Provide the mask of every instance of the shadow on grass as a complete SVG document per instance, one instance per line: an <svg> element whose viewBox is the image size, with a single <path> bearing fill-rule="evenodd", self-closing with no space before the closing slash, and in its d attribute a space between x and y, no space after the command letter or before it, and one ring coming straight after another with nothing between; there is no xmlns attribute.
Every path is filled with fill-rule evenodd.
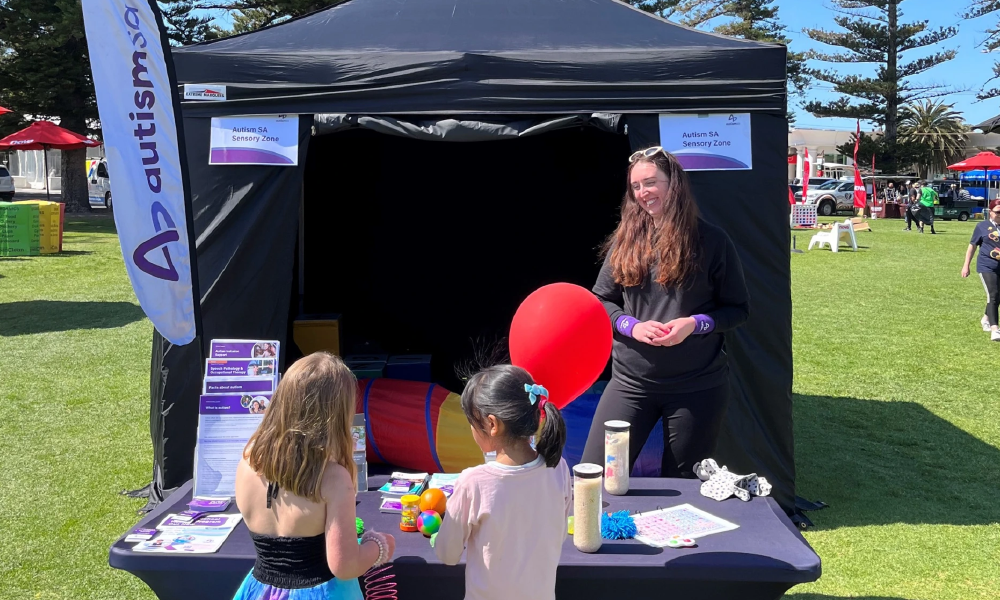
<svg viewBox="0 0 1000 600"><path fill-rule="evenodd" d="M37 258L47 259L48 258L63 258L81 256L92 255L93 251L69 250L63 250L58 253L48 254L40 254Z"/></svg>
<svg viewBox="0 0 1000 600"><path fill-rule="evenodd" d="M120 327L145 318L141 308L128 302L83 302L36 300L0 304L0 336L12 336L83 329L106 329Z"/></svg>
<svg viewBox="0 0 1000 600"><path fill-rule="evenodd" d="M836 596L821 594L799 594L791 593L783 596L783 600L906 600L908 599L897 597L871 596Z"/></svg>
<svg viewBox="0 0 1000 600"><path fill-rule="evenodd" d="M828 502L829 508L808 514L818 529L899 523L971 525L1000 523L1000 503L995 502L996 478L989 476L1000 462L1000 450L978 439L932 413L920 404L802 395L795 394L797 491L802 497Z"/></svg>

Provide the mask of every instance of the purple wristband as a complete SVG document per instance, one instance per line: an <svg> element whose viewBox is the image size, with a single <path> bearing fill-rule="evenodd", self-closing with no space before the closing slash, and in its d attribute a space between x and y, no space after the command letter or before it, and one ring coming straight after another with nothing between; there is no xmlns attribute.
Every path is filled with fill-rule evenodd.
<svg viewBox="0 0 1000 600"><path fill-rule="evenodd" d="M626 315L620 315L615 322L615 329L621 334L628 337L632 337L632 332L635 326L639 321L633 317Z"/></svg>
<svg viewBox="0 0 1000 600"><path fill-rule="evenodd" d="M696 323L695 329L692 333L696 335L701 335L710 333L714 331L715 325L714 319L707 315L699 314L692 316Z"/></svg>

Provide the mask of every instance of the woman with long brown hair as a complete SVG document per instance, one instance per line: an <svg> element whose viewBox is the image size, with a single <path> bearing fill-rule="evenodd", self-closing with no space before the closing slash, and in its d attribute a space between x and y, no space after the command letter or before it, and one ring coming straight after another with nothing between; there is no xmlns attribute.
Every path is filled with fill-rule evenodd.
<svg viewBox="0 0 1000 600"><path fill-rule="evenodd" d="M723 333L741 325L748 318L749 302L740 260L733 243L724 231L700 218L686 173L673 156L656 146L631 155L627 178L627 190L622 204L620 224L606 242L604 262L593 291L606 307L615 331L612 378L599 401L582 460L603 465L605 421L622 420L631 423L629 455L632 466L658 419L663 419L664 440L663 477L693 477L693 463L709 457L714 450L729 395L728 369Z"/></svg>
<svg viewBox="0 0 1000 600"><path fill-rule="evenodd" d="M236 473L236 500L256 549L256 563L237 593L236 600L288 599L363 600L357 578L373 567L391 559L395 545L392 535L367 532L358 543L355 520L356 475L351 430L355 408L357 382L341 359L320 351L299 360L289 368L279 385L259 427L249 441Z"/></svg>

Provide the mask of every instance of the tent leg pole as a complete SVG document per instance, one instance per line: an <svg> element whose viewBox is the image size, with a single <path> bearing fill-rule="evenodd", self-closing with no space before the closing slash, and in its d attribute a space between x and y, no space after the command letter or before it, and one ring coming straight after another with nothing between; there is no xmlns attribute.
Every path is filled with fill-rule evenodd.
<svg viewBox="0 0 1000 600"><path fill-rule="evenodd" d="M43 146L42 153L43 151L43 175L45 187L46 195L46 202L50 201L49 183L48 179L47 158L47 149Z"/></svg>
<svg viewBox="0 0 1000 600"><path fill-rule="evenodd" d="M304 296L305 288L304 275L305 271L304 266L305 251L304 240L305 227L304 226L304 181L300 196L299 217L298 248L298 286L299 304L298 311L300 315L304 313Z"/></svg>

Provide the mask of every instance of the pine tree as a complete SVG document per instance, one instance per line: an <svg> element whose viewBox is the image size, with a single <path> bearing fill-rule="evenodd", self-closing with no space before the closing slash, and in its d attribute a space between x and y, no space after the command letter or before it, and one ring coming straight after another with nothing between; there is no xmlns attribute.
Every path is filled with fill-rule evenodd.
<svg viewBox="0 0 1000 600"><path fill-rule="evenodd" d="M963 16L967 19L972 19L988 15L993 13L1000 12L1000 0L973 0ZM993 68L993 76L984 83L977 94L979 100L991 99L1000 96L1000 88L996 87L989 88L985 87L994 80L1000 78L1000 61L995 61ZM1000 19L997 24L985 31L987 37L981 44L984 51L992 52L1000 48Z"/></svg>
<svg viewBox="0 0 1000 600"><path fill-rule="evenodd" d="M777 20L778 7L774 6L775 0L661 0L657 2L646 2L630 0L630 3L650 12L667 17L678 16L678 21L686 26L703 28L720 19L726 20L711 29L723 35L756 41L778 43L787 46L791 41L785 34L787 28ZM805 54L788 51L786 67L789 95L802 97L809 86L810 79L804 73ZM793 120L793 114L789 112L789 121Z"/></svg>
<svg viewBox="0 0 1000 600"><path fill-rule="evenodd" d="M841 74L833 70L805 68L805 74L832 84L841 97L830 102L812 101L804 107L816 117L842 117L872 121L884 126L884 137L890 146L896 141L900 111L903 106L919 100L946 94L942 85L915 85L909 79L953 58L956 50L944 50L901 64L904 53L930 46L949 39L958 34L955 27L928 28L928 21L899 23L903 15L898 6L905 0L831 0L838 15L833 19L844 31L805 28L804 33L817 42L842 48L847 52L829 53L814 51L807 53L806 58L832 63L873 64L879 66L874 77ZM861 102L852 104L852 98Z"/></svg>
<svg viewBox="0 0 1000 600"><path fill-rule="evenodd" d="M58 120L62 127L81 134L89 132L98 118L84 29L82 12L79 0L0 0L0 94L3 105L13 111L10 115L31 115L36 119ZM70 211L90 211L85 169L85 150L63 151L61 173L62 199ZM19 116L2 120L5 129L0 134L5 135L26 125Z"/></svg>
<svg viewBox="0 0 1000 600"><path fill-rule="evenodd" d="M233 30L224 34L234 34L251 32L286 20L342 3L347 0L238 0L233 3L228 3L224 7L231 11L233 22ZM200 6L207 9L217 7L209 4Z"/></svg>
<svg viewBox="0 0 1000 600"><path fill-rule="evenodd" d="M193 0L157 0L168 36L173 45L187 45L215 39L221 36L221 29L212 25L213 19L209 16L192 14L198 8Z"/></svg>
<svg viewBox="0 0 1000 600"><path fill-rule="evenodd" d="M668 19L672 17L677 12L678 6L684 2L684 0L626 0L629 4L646 12Z"/></svg>

